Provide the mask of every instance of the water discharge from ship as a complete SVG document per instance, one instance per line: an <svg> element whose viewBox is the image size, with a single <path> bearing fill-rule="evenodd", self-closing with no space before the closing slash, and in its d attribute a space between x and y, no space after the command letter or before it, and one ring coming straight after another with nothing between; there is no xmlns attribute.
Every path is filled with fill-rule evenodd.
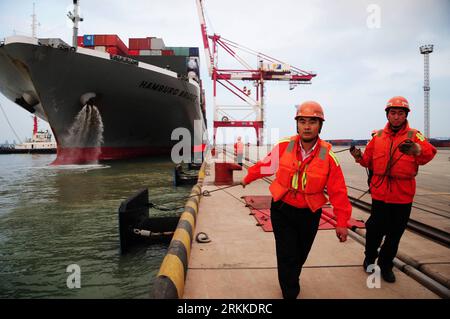
<svg viewBox="0 0 450 319"><path fill-rule="evenodd" d="M59 165L93 163L97 163L101 153L101 146L103 142L103 134L104 128L102 118L98 108L94 105L87 104L79 111L67 133L61 140L61 148L58 147L57 159L51 165Z"/></svg>
<svg viewBox="0 0 450 319"><path fill-rule="evenodd" d="M79 147L92 147L99 148L103 142L103 124L102 119L100 113L95 105L85 105L77 115L70 129L67 137L67 141L69 145L73 145Z"/></svg>

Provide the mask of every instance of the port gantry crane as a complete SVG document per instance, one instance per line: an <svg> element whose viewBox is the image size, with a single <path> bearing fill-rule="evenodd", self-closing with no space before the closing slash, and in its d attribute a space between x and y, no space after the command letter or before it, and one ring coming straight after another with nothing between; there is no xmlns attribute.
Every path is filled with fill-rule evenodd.
<svg viewBox="0 0 450 319"><path fill-rule="evenodd" d="M213 147L216 143L216 133L218 128L223 127L252 127L256 130L257 145L263 145L264 111L264 86L266 81L288 81L290 85L291 90L299 84L310 84L312 78L317 75L312 72L299 69L267 55L253 50L226 39L217 34L212 35L208 35L205 18L204 0L196 0L201 29L202 36L209 75L212 79L213 83L213 98L214 110L213 133ZM217 104L217 83L229 91L246 104L242 105L221 105ZM219 47L221 48L243 66L246 69L220 69L218 66L218 51ZM256 69L251 67L242 57L238 55L238 50L250 54L255 55L258 59L258 64ZM244 86L242 89L231 81L252 81L256 91L253 98L250 91ZM246 110L250 112L243 118L239 120L233 119L228 111L234 110ZM251 115L255 115L255 120L247 120Z"/></svg>

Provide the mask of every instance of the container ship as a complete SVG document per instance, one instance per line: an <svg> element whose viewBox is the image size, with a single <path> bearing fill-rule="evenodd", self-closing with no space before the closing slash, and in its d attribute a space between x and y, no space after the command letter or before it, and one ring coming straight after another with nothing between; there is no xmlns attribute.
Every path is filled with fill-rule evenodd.
<svg viewBox="0 0 450 319"><path fill-rule="evenodd" d="M130 38L127 47L117 35L105 34L100 35L94 34L77 36L77 24L74 28L73 44L69 45L60 39L41 39L33 37L13 36L0 41L0 92L16 104L49 123L57 143L57 157L53 164L68 164L94 162L100 160L124 159L141 156L168 155L179 140L172 140L173 130L183 128L189 135L191 152L199 152L205 148L206 134L206 123L204 93L199 75L199 51L197 47L166 47L163 39L155 37Z"/></svg>

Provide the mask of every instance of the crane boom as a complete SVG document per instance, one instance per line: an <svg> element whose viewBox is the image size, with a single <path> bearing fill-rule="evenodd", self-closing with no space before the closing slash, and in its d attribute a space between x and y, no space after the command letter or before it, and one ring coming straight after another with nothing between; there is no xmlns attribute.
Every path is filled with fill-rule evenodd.
<svg viewBox="0 0 450 319"><path fill-rule="evenodd" d="M216 133L218 127L252 127L256 130L257 145L262 145L264 140L263 135L265 116L265 81L288 81L291 90L299 84L310 84L312 79L316 74L290 65L279 60L226 39L216 34L212 35L208 35L205 17L204 0L196 0L204 48L209 74L213 82L214 122L213 145L215 145ZM217 104L217 84L219 84L247 105L221 105ZM245 68L243 69L220 69L218 66L218 49L221 48ZM258 64L256 68L251 67L238 53L238 51L253 55L257 57ZM250 113L241 120L231 119L228 111L235 110L250 111ZM251 82L255 90L251 90L246 84L242 89L230 81L246 81ZM251 115L255 115L255 120L246 120Z"/></svg>
<svg viewBox="0 0 450 319"><path fill-rule="evenodd" d="M212 72L212 67L214 63L210 48L209 47L209 43L207 33L205 17L203 7L203 0L196 0L198 12L199 17L200 21L201 32L204 46L205 53L209 75L210 76L212 76L213 70Z"/></svg>

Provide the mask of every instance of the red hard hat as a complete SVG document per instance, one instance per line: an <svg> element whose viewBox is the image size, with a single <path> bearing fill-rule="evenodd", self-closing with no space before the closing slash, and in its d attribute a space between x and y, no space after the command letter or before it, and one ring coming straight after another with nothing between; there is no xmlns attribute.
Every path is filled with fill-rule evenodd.
<svg viewBox="0 0 450 319"><path fill-rule="evenodd" d="M402 108L406 110L406 111L410 111L409 104L406 98L405 98L401 96L395 96L389 100L385 108L386 111L391 108Z"/></svg>
<svg viewBox="0 0 450 319"><path fill-rule="evenodd" d="M312 101L307 101L303 103L299 105L298 105L296 114L295 119L296 120L300 117L315 117L319 118L323 121L325 121L323 109L319 103Z"/></svg>

